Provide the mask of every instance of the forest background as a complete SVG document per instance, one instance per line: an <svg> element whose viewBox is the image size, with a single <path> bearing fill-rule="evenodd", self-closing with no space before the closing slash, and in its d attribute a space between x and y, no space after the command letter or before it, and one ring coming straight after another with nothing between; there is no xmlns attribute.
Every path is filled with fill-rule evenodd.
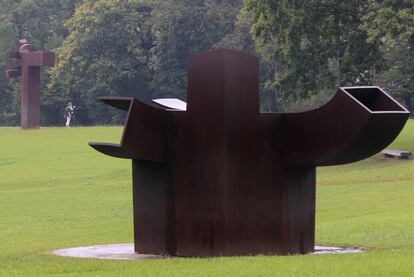
<svg viewBox="0 0 414 277"><path fill-rule="evenodd" d="M124 0L0 0L0 51L16 49L18 40L24 37L38 49L56 51L57 61L55 67L42 70L41 117L42 125L63 125L64 108L70 98L77 107L76 116L77 125L122 124L123 114L100 103L95 98L106 95L134 96L148 103L154 98L171 97L186 99L187 59L190 54L222 47L246 51L256 55L261 59L260 93L262 111L303 111L319 106L328 101L338 86L380 85L413 113L414 94L414 0L351 0L347 1L327 0ZM8 80L0 73L0 125L18 125L20 120L20 85L18 79ZM7 60L2 54L0 58L0 71L4 71Z"/></svg>

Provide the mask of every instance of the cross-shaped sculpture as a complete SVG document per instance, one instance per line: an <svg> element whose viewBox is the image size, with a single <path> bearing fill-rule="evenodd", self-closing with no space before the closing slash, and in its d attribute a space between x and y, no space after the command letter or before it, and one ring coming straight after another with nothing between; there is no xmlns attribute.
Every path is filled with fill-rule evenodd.
<svg viewBox="0 0 414 277"><path fill-rule="evenodd" d="M21 76L21 129L32 129L40 127L40 75L42 66L54 66L55 56L53 52L48 52L38 51L30 44L29 44L23 39L18 51L9 50L5 52L5 56L14 59L7 64L6 73L6 78L13 78Z"/></svg>
<svg viewBox="0 0 414 277"><path fill-rule="evenodd" d="M133 98L105 97L100 99L109 105L128 111L128 118L120 144L90 143L93 148L110 156L133 160L133 187L135 251L139 253L166 254L182 256L215 256L306 253L314 251L316 166L343 164L357 161L373 155L385 147L397 136L407 120L409 112L378 87L359 87L341 88L329 103L319 109L302 113L259 113L259 61L255 56L231 50L219 49L191 56L188 65L188 104L186 110L163 109L145 104Z"/></svg>

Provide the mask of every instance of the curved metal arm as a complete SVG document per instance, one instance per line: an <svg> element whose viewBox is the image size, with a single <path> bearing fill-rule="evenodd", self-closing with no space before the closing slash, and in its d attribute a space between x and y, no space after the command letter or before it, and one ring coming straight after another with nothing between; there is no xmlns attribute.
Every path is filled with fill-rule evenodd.
<svg viewBox="0 0 414 277"><path fill-rule="evenodd" d="M311 164L320 166L325 165L334 165L354 162L368 157L380 151L393 141L400 132L409 116L409 112L378 87L344 87L339 89L331 101L321 108L312 111L301 113L284 114L282 119L283 129L286 133L284 137L283 150L287 163L292 165Z"/></svg>

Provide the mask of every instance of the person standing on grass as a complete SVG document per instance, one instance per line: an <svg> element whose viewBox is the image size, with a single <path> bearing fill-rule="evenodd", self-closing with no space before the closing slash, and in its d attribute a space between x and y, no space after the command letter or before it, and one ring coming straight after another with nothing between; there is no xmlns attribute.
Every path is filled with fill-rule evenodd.
<svg viewBox="0 0 414 277"><path fill-rule="evenodd" d="M69 100L65 109L65 111L64 115L66 119L66 127L71 127L71 120L74 113L75 106L73 106L71 101Z"/></svg>

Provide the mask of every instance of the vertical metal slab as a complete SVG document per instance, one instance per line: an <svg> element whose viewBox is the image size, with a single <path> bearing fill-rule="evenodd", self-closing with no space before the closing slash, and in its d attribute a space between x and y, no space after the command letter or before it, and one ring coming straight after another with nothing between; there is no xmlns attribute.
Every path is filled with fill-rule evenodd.
<svg viewBox="0 0 414 277"><path fill-rule="evenodd" d="M21 129L35 129L40 127L40 67L36 67L22 66L21 91Z"/></svg>
<svg viewBox="0 0 414 277"><path fill-rule="evenodd" d="M259 63L256 57L235 52L218 50L193 56L189 60L188 105L186 119L173 128L176 132L172 141L175 194L177 250L176 255L187 256L206 256L264 254L281 253L280 248L281 187L287 183L280 176L283 170L283 165L272 142L263 137L268 133L260 128L262 124L258 118L259 108Z"/></svg>
<svg viewBox="0 0 414 277"><path fill-rule="evenodd" d="M167 217L169 209L169 194L170 168L167 162L157 162L133 160L132 163L133 185L134 231L134 235L135 251L139 253L164 254L168 253L167 249L168 235L168 222Z"/></svg>

